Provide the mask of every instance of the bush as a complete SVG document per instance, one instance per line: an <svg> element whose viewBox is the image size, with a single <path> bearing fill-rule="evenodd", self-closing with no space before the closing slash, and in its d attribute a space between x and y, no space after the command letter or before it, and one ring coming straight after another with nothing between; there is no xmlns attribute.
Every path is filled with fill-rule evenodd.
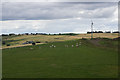
<svg viewBox="0 0 120 80"><path fill-rule="evenodd" d="M4 46L6 44L4 40L2 43Z"/></svg>
<svg viewBox="0 0 120 80"><path fill-rule="evenodd" d="M45 41L45 43L48 43L48 41Z"/></svg>
<svg viewBox="0 0 120 80"><path fill-rule="evenodd" d="M88 40L86 38L82 38L82 40Z"/></svg>
<svg viewBox="0 0 120 80"><path fill-rule="evenodd" d="M34 43L33 41L32 45L36 45L35 41Z"/></svg>
<svg viewBox="0 0 120 80"><path fill-rule="evenodd" d="M7 46L10 46L10 44L7 44Z"/></svg>
<svg viewBox="0 0 120 80"><path fill-rule="evenodd" d="M42 43L39 41L35 42L38 43Z"/></svg>

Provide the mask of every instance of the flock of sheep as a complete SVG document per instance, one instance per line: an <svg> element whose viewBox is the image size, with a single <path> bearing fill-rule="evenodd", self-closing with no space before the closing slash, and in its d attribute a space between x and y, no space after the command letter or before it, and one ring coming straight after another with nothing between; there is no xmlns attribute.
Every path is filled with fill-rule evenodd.
<svg viewBox="0 0 120 80"><path fill-rule="evenodd" d="M64 45L65 48L72 47L73 48L74 47L78 47L82 45L82 44L83 43L79 42L71 45L66 44L68 45ZM56 48L57 46L53 44L52 43L51 45L47 47L51 48ZM41 48L43 47L38 47ZM32 49L34 48L29 48Z"/></svg>
<svg viewBox="0 0 120 80"><path fill-rule="evenodd" d="M66 48L71 46L72 47L77 47L81 46L81 42L79 42L73 45L64 45L65 48L66 46ZM56 46L52 44L53 45L48 46L51 48L53 48L58 47Z"/></svg>

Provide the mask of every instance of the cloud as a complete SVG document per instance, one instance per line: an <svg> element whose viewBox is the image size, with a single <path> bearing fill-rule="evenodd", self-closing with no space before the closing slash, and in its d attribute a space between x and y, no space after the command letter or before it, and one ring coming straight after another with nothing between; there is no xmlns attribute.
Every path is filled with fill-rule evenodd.
<svg viewBox="0 0 120 80"><path fill-rule="evenodd" d="M0 0L3 2L118 2L120 0Z"/></svg>
<svg viewBox="0 0 120 80"><path fill-rule="evenodd" d="M85 33L91 30L90 28L91 22L90 23L91 19L92 19L94 23L94 30L100 30L104 31L109 30L118 30L118 25L117 27L118 21L118 10L117 3L111 2L71 2L49 2L43 3L45 2L35 3L31 3L19 2L21 3L14 2L16 3L10 2L6 3L6 2L2 4L3 14L2 16L3 20L4 21L0 21L1 24L2 22L2 33L21 33L30 32L28 33L37 32L55 33L64 32L68 32Z"/></svg>
<svg viewBox="0 0 120 80"><path fill-rule="evenodd" d="M98 2L100 3L92 2L93 3L89 2L84 3L78 2L50 2L46 3L42 2L38 3L24 3L20 2L22 3L3 3L2 6L3 11L1 12L3 13L2 18L4 20L47 20L60 19L77 18L107 18L112 16L114 12L114 8L118 5L115 5L118 3L102 3Z"/></svg>
<svg viewBox="0 0 120 80"><path fill-rule="evenodd" d="M59 19L55 20L15 20L7 21L3 21L3 26L2 24L3 30L2 29L3 33L21 33L30 32L28 33L36 32L40 33L41 32L50 33L54 33L69 32L83 33L87 33L86 32L91 30L91 25L90 27L91 23L90 20L84 19L68 19L66 20L62 19ZM93 19L94 25L94 31L103 30L101 31L106 31L110 30L111 31L118 30L118 27L116 22L111 22L110 19Z"/></svg>

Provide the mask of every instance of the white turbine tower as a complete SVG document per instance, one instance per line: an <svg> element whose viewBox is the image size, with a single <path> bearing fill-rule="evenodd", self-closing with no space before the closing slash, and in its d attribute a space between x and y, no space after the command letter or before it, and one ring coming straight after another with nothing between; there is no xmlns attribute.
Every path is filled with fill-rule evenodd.
<svg viewBox="0 0 120 80"><path fill-rule="evenodd" d="M91 39L93 39L93 21L91 19Z"/></svg>

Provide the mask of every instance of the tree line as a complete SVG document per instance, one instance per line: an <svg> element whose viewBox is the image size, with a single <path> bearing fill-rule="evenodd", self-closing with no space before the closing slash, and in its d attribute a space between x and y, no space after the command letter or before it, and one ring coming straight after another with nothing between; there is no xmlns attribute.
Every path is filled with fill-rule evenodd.
<svg viewBox="0 0 120 80"><path fill-rule="evenodd" d="M75 33L64 33L52 34L48 33L50 34L44 33L29 33L19 34L11 33L9 34L2 34L2 36L15 36L28 35L79 35Z"/></svg>
<svg viewBox="0 0 120 80"><path fill-rule="evenodd" d="M19 34L11 33L9 34L2 34L2 36L15 36L28 35L70 35L74 36L75 35L79 35L76 33L62 33L52 34L48 33L50 34L44 33L27 33ZM104 31L97 31L89 32L88 30L87 34L94 33L120 33L119 31L113 31L115 32L108 31L102 32Z"/></svg>
<svg viewBox="0 0 120 80"><path fill-rule="evenodd" d="M88 30L87 34L94 33L120 33L119 31L112 31L114 32L108 31L104 31L106 32L101 31L97 31L89 32Z"/></svg>

